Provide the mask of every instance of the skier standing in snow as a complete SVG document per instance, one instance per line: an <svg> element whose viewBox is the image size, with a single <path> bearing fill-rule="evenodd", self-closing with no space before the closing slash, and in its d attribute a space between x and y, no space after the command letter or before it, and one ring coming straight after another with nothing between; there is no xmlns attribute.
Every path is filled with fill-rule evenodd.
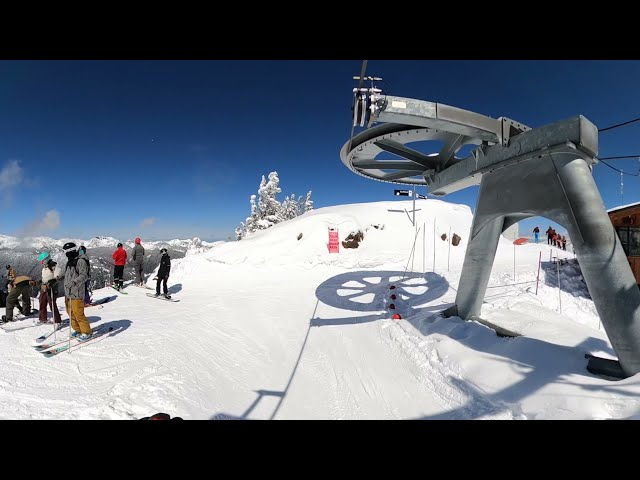
<svg viewBox="0 0 640 480"><path fill-rule="evenodd" d="M121 289L123 285L123 277L124 267L126 263L127 254L123 247L123 243L117 243L117 250L113 253L112 257L114 261L114 288Z"/></svg>
<svg viewBox="0 0 640 480"><path fill-rule="evenodd" d="M162 255L158 272L157 277L156 293L155 295L156 297L160 296L160 290L161 282L163 282L163 290L165 298L170 299L171 297L168 293L167 282L170 272L170 257L166 248L162 248L160 251Z"/></svg>
<svg viewBox="0 0 640 480"><path fill-rule="evenodd" d="M61 317L56 303L57 293L57 281L62 278L62 271L55 261L52 260L47 252L44 252L37 258L43 266L41 290L39 298L39 321L42 323L47 323L47 306L50 306L53 314L55 325L56 323L58 327L61 323Z"/></svg>
<svg viewBox="0 0 640 480"><path fill-rule="evenodd" d="M539 241L539 234L540 230L538 226L536 226L533 231L535 240L535 243L538 243Z"/></svg>
<svg viewBox="0 0 640 480"><path fill-rule="evenodd" d="M132 259L134 263L135 277L135 283L140 286L144 286L143 266L143 262L145 253L145 248L141 245L141 241L140 237L135 239L135 244L132 255Z"/></svg>
<svg viewBox="0 0 640 480"><path fill-rule="evenodd" d="M64 277L65 301L66 310L70 317L70 322L73 332L71 335L81 341L85 341L89 339L93 333L88 321L84 313L84 298L87 278L89 278L89 261L84 253L80 254L75 243L69 242L62 246L68 259Z"/></svg>
<svg viewBox="0 0 640 480"><path fill-rule="evenodd" d="M13 316L13 311L17 305L20 309L22 314L26 316L30 315L31 311L31 287L37 283L29 276L18 276L12 281L11 286L12 287L6 301L6 314L2 318L3 322L9 322L14 321ZM22 304L21 308L18 300L21 295L22 299Z"/></svg>

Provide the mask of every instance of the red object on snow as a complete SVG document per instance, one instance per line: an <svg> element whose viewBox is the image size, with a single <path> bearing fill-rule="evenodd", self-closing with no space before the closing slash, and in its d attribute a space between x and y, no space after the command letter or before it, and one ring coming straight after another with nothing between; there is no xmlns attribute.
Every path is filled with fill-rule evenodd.
<svg viewBox="0 0 640 480"><path fill-rule="evenodd" d="M513 242L514 244L515 245L521 245L529 242L529 239L525 237L522 237L517 239Z"/></svg>
<svg viewBox="0 0 640 480"><path fill-rule="evenodd" d="M389 287L391 290L395 289L396 287L393 285Z"/></svg>
<svg viewBox="0 0 640 480"><path fill-rule="evenodd" d="M400 314L394 314L392 318L394 320L398 320L402 318Z"/></svg>
<svg viewBox="0 0 640 480"><path fill-rule="evenodd" d="M389 304L389 309L395 309L395 305L392 303L393 304Z"/></svg>
<svg viewBox="0 0 640 480"><path fill-rule="evenodd" d="M395 294L392 294L390 297L390 299L395 300L397 298Z"/></svg>

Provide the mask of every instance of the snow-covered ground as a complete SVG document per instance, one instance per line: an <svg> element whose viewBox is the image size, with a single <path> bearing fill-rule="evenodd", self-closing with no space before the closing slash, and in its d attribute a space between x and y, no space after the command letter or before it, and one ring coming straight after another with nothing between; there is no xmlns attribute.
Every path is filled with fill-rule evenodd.
<svg viewBox="0 0 640 480"><path fill-rule="evenodd" d="M323 207L237 242L223 242L173 262L169 284L176 304L150 298L143 289L128 287L126 296L107 288L94 292L95 299L117 294L115 301L85 310L93 326L110 324L115 330L111 334L48 359L33 348L35 338L51 329L46 325L10 332L0 331L0 419L134 419L160 412L188 419L388 419L599 419L635 417L640 414L640 382L637 376L613 383L586 372L585 352L615 357L574 263L560 266L560 295L556 268L549 255L572 259L573 255L539 243L516 246L504 238L500 243L482 314L483 318L522 334L516 338L504 338L479 323L437 317L439 312L454 302L472 218L469 208L432 199L417 201L416 232L403 209L411 210L411 200ZM337 228L341 241L359 229L365 236L359 247L328 253L328 227ZM439 237L456 233L463 239L456 247ZM535 281L541 252L543 264L537 295ZM395 312L403 317L398 321L390 319Z"/></svg>

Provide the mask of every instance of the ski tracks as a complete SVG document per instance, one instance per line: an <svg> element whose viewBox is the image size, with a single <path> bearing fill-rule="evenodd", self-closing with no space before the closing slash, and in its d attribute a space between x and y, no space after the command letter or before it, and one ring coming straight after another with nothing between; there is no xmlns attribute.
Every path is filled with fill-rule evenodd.
<svg viewBox="0 0 640 480"><path fill-rule="evenodd" d="M382 336L398 351L410 358L419 367L419 374L415 378L427 387L434 395L443 411L437 418L462 419L510 419L523 418L522 414L516 413L520 408L501 401L486 398L490 396L464 378L464 369L453 359L439 353L439 344L443 341L456 341L435 332L428 335L424 335L415 332L408 322L401 321L396 323L393 327L381 332ZM456 322L455 319L442 319L434 316L426 321L437 322ZM471 324L461 325L457 327L474 328Z"/></svg>

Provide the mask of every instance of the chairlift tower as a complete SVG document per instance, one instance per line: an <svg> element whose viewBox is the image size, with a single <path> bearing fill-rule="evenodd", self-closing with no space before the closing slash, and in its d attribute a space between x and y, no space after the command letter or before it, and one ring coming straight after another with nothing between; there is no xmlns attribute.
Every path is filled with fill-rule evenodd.
<svg viewBox="0 0 640 480"><path fill-rule="evenodd" d="M591 296L625 375L630 376L640 372L640 293L619 240L610 221L592 175L592 166L598 162L598 129L586 117L578 116L535 128L505 117L494 118L448 105L417 99L386 95L375 87L372 77L356 80L371 80L371 87L354 88L354 107L353 126L367 127L344 144L340 152L341 162L354 173L373 180L397 184L426 186L430 195L443 196L477 184L480 188L455 305L445 311L445 315L480 321L481 310L500 235L513 224L532 216L544 216L567 228ZM422 153L411 144L432 140L440 141L443 147L431 153ZM466 145L472 145L469 155L458 155Z"/></svg>

